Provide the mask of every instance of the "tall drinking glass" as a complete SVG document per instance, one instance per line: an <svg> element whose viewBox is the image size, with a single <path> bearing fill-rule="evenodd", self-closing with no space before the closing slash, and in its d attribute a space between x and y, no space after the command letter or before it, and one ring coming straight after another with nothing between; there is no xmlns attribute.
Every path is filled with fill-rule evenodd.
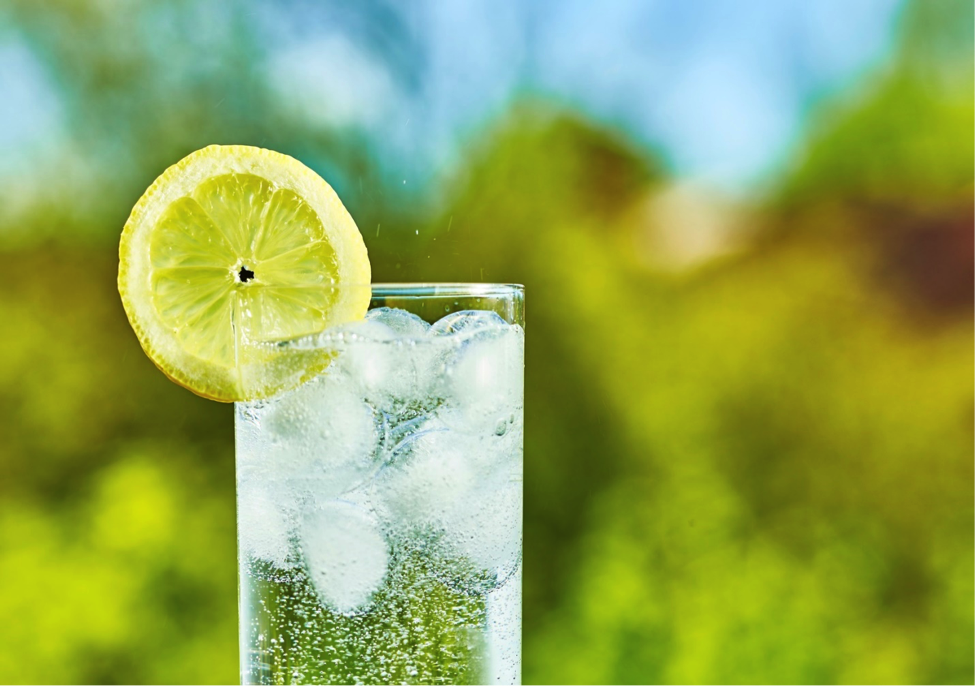
<svg viewBox="0 0 975 686"><path fill-rule="evenodd" d="M469 284L381 285L371 287L367 318L303 338L275 344L275 355L305 381L295 389L270 399L236 404L236 442L239 557L241 679L246 683L518 683L520 679L523 440L524 290L518 285Z"/></svg>

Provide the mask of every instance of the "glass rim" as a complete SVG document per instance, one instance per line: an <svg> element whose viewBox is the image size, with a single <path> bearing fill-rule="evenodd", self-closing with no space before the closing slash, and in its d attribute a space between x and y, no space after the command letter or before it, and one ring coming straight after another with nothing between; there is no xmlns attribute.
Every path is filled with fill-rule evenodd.
<svg viewBox="0 0 975 686"><path fill-rule="evenodd" d="M508 283L451 282L381 282L368 285L372 292L373 297L452 297L456 296L493 297L507 297L524 294L525 288L523 284Z"/></svg>
<svg viewBox="0 0 975 686"><path fill-rule="evenodd" d="M362 289L370 289L370 307L386 306L389 301L402 301L405 308L409 302L430 301L451 298L466 298L476 302L480 300L494 300L519 313L511 316L515 321L505 320L507 325L515 325L523 327L524 285L512 283L454 282L379 282L368 284L341 284L331 287L335 291L356 291ZM343 331L345 325L358 323L358 318L354 320L340 320L321 329L287 337L245 341L244 346L279 353L289 351L306 351L320 349L333 349L336 342L352 341L360 339L382 344L399 344L404 341L425 342L429 340L427 336L398 336L393 339L372 339L358 332ZM457 308L458 313L464 308Z"/></svg>

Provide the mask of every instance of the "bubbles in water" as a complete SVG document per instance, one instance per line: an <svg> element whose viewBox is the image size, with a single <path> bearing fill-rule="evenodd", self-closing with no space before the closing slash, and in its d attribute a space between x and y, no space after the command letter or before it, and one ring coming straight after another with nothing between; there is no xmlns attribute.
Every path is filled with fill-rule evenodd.
<svg viewBox="0 0 975 686"><path fill-rule="evenodd" d="M487 599L487 649L488 673L494 675L495 683L520 683L521 648L520 631L512 631L510 627L520 627L522 574L520 567L501 587L490 593Z"/></svg>

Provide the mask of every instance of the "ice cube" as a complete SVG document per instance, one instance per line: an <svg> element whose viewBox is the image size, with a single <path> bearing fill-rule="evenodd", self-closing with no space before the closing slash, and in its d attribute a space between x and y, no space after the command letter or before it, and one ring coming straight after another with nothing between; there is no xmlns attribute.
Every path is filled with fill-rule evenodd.
<svg viewBox="0 0 975 686"><path fill-rule="evenodd" d="M373 410L353 391L351 382L335 369L272 401L261 423L271 439L266 462L265 476L272 479L297 479L319 494L329 497L347 492L371 476L380 467L376 456L379 434Z"/></svg>
<svg viewBox="0 0 975 686"><path fill-rule="evenodd" d="M379 318L371 318L367 315L365 319L334 328L326 332L330 340L334 340L337 345L346 347L362 341L370 341L377 342L395 339L398 333Z"/></svg>
<svg viewBox="0 0 975 686"><path fill-rule="evenodd" d="M391 462L377 478L378 490L388 509L394 525L443 525L443 521L459 502L467 497L476 484L476 472L471 460L470 437L449 430L439 419L433 418L420 423L399 442L393 451Z"/></svg>
<svg viewBox="0 0 975 686"><path fill-rule="evenodd" d="M448 356L444 363L443 395L447 404L461 409L467 417L466 421L483 431L492 430L503 423L523 406L524 386L524 332L519 326L503 324L480 329Z"/></svg>
<svg viewBox="0 0 975 686"><path fill-rule="evenodd" d="M268 401L259 400L246 403L235 403L235 410L236 417L235 426L235 446L237 470L238 474L252 475L256 478L262 478L267 470L267 455L270 448L270 437L262 428L262 422L268 412Z"/></svg>
<svg viewBox="0 0 975 686"><path fill-rule="evenodd" d="M502 584L519 567L522 551L522 477L520 463L478 484L463 501L456 502L447 520L447 536L460 554L477 568L494 576L497 584Z"/></svg>
<svg viewBox="0 0 975 686"><path fill-rule="evenodd" d="M278 568L285 569L293 565L291 537L295 524L295 499L274 487L282 484L268 483L262 480L252 478L238 480L238 533L241 556L255 558L269 562Z"/></svg>
<svg viewBox="0 0 975 686"><path fill-rule="evenodd" d="M438 411L437 418L454 436L454 440L462 443L469 456L469 462L478 473L478 478L487 478L499 470L512 468L521 463L523 452L523 412L521 408L511 412L502 413L496 418L490 415L478 415L470 413L466 408L444 407Z"/></svg>
<svg viewBox="0 0 975 686"><path fill-rule="evenodd" d="M388 546L379 528L378 520L364 508L349 502L334 500L312 509L303 519L300 532L300 543L308 573L323 604L345 614L364 609L385 578L389 559Z"/></svg>
<svg viewBox="0 0 975 686"><path fill-rule="evenodd" d="M362 397L373 406L388 411L405 405L422 403L429 398L429 389L436 360L432 352L432 347L424 338L411 335L399 335L389 326L378 318L361 323L354 331L361 332L352 337L348 337L341 346L337 364L338 369L352 380ZM393 324L404 327L408 324L399 320ZM400 315L390 315L386 318L394 318ZM403 312L404 316L413 316Z"/></svg>
<svg viewBox="0 0 975 686"><path fill-rule="evenodd" d="M417 315L398 308L381 307L369 311L366 315L366 321L374 321L385 325L397 335L407 337L417 337L424 336L430 328L429 324Z"/></svg>
<svg viewBox="0 0 975 686"><path fill-rule="evenodd" d="M474 334L479 331L508 326L504 319L494 312L474 310L465 310L448 314L432 325L430 333L437 336L460 334L465 336Z"/></svg>

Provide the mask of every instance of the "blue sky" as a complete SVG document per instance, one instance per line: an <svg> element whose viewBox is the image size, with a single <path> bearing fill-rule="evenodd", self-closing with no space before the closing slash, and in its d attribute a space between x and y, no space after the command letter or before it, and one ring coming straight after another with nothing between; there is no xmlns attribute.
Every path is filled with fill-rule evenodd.
<svg viewBox="0 0 975 686"><path fill-rule="evenodd" d="M18 169L27 164L31 156L42 149L49 149L53 138L60 138L62 127L62 112L55 88L24 42L12 35L0 32L0 124L0 170Z"/></svg>
<svg viewBox="0 0 975 686"><path fill-rule="evenodd" d="M267 49L266 73L289 106L316 125L364 130L396 178L421 184L464 157L464 143L524 92L541 93L619 127L661 154L677 175L731 191L747 191L772 178L798 142L804 118L815 103L881 66L890 53L901 0L693 0L615 0L596 4L587 0L489 1L444 2L421 0L407 4L368 0L355 4L306 0L254 0L253 18ZM15 32L0 33L0 144L1 170L18 168L62 139L64 115L54 87Z"/></svg>

